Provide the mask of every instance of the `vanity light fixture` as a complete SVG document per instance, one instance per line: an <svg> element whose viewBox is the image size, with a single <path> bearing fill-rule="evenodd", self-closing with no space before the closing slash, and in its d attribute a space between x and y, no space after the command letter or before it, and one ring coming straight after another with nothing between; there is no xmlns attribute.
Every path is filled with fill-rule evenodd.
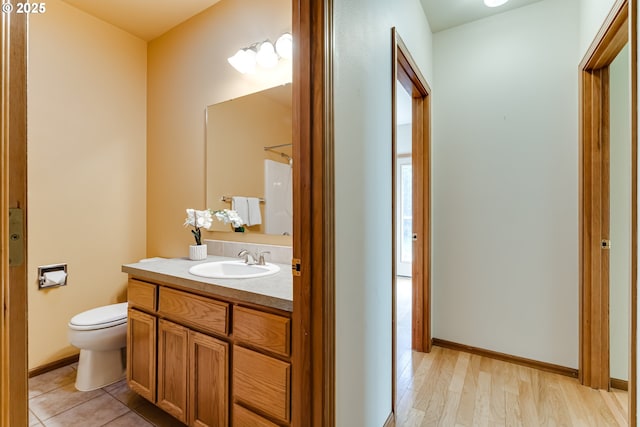
<svg viewBox="0 0 640 427"><path fill-rule="evenodd" d="M502 5L506 3L509 0L484 0L484 4L488 7L497 7Z"/></svg>
<svg viewBox="0 0 640 427"><path fill-rule="evenodd" d="M279 58L275 50L274 46L271 42L267 40L260 44L257 54L255 58L256 62L260 67L265 68L271 68L275 67L278 63Z"/></svg>
<svg viewBox="0 0 640 427"><path fill-rule="evenodd" d="M254 47L248 47L250 48L241 49L236 52L236 54L228 58L228 62L238 71L243 74L251 74L255 73L256 63L256 59L257 53Z"/></svg>
<svg viewBox="0 0 640 427"><path fill-rule="evenodd" d="M280 36L275 43L275 47L276 51L281 58L289 60L292 59L292 53L293 46L292 35L289 33L285 33Z"/></svg>
<svg viewBox="0 0 640 427"><path fill-rule="evenodd" d="M276 66L280 58L288 60L292 59L292 37L290 33L283 33L277 40L275 45L268 40L261 42L255 43L246 48L240 49L233 56L228 58L228 62L238 71L243 74L252 74L256 72L256 64L262 68L272 68Z"/></svg>

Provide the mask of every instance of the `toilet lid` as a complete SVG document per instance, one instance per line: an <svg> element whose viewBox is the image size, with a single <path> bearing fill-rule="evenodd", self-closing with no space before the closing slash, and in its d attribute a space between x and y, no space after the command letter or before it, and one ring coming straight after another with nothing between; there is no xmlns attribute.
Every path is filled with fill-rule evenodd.
<svg viewBox="0 0 640 427"><path fill-rule="evenodd" d="M124 302L95 308L78 314L73 317L69 323L69 326L73 329L80 330L101 329L122 324L127 322L127 309L128 303Z"/></svg>

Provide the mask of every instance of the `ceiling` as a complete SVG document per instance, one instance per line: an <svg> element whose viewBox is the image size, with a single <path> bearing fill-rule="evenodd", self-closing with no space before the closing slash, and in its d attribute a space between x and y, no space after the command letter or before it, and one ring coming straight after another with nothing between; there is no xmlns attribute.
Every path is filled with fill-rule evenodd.
<svg viewBox="0 0 640 427"><path fill-rule="evenodd" d="M220 0L104 0L62 0L77 8L114 25L144 40L149 41L157 37L193 16L215 4Z"/></svg>
<svg viewBox="0 0 640 427"><path fill-rule="evenodd" d="M502 6L491 8L485 6L482 0L420 0L430 25L432 32L436 32L467 23L493 15L534 3L541 0L511 0Z"/></svg>
<svg viewBox="0 0 640 427"><path fill-rule="evenodd" d="M200 12L215 4L220 0L74 0L62 0L75 7L114 25L148 42ZM434 33L439 31L530 4L541 0L511 0L504 5L493 8L485 7L482 0L420 0L429 21L431 29Z"/></svg>

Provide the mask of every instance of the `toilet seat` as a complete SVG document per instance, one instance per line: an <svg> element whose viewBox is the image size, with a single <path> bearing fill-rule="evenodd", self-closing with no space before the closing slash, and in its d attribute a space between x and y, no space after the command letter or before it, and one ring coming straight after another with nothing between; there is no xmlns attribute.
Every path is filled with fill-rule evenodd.
<svg viewBox="0 0 640 427"><path fill-rule="evenodd" d="M111 327L123 324L127 322L127 311L128 303L126 302L99 307L85 311L74 316L70 321L68 325L70 329L82 331L102 329Z"/></svg>

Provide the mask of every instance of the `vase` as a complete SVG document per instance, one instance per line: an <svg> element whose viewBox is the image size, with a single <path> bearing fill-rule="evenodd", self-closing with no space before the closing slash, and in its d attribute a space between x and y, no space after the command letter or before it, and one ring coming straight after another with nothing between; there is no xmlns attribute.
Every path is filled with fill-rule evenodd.
<svg viewBox="0 0 640 427"><path fill-rule="evenodd" d="M192 260L202 260L206 259L207 255L207 247L206 243L201 245L190 245L189 248L189 259Z"/></svg>

